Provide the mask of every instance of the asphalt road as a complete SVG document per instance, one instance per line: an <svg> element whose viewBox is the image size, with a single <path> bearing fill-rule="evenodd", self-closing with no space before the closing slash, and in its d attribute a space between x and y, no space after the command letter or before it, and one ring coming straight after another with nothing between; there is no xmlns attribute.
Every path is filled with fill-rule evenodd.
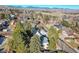
<svg viewBox="0 0 79 59"><path fill-rule="evenodd" d="M76 50L68 44L63 40L59 39L58 44L58 45L61 49L61 50L65 51L69 53L78 53L78 51Z"/></svg>

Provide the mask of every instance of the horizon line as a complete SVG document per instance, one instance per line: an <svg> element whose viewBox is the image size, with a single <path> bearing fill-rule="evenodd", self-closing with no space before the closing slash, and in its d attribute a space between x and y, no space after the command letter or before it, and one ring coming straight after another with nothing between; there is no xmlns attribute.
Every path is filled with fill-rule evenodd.
<svg viewBox="0 0 79 59"><path fill-rule="evenodd" d="M6 5L8 6L15 7L19 8L18 7L22 8L26 8L30 7L33 8L31 7L42 8L47 8L54 9L52 8L64 9L79 9L79 5Z"/></svg>

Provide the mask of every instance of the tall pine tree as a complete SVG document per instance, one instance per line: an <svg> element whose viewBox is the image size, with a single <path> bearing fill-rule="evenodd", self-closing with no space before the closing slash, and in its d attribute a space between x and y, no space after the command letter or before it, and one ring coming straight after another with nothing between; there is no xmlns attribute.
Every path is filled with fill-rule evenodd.
<svg viewBox="0 0 79 59"><path fill-rule="evenodd" d="M14 45L13 46L13 50L17 52L26 52L26 47L24 43L26 42L23 40L23 36L21 34L24 30L22 24L19 22L17 22L16 27L13 33L13 37L14 41L13 40Z"/></svg>
<svg viewBox="0 0 79 59"><path fill-rule="evenodd" d="M40 40L38 36L36 35L35 35L31 38L30 47L30 52L33 53L39 53L41 48Z"/></svg>
<svg viewBox="0 0 79 59"><path fill-rule="evenodd" d="M51 26L49 30L48 31L49 44L49 50L56 50L56 45L57 41L59 38L59 31L55 30L57 29Z"/></svg>
<svg viewBox="0 0 79 59"><path fill-rule="evenodd" d="M19 53L23 53L26 52L26 48L25 41L23 39L23 35L22 37L21 32L25 31L24 30L22 24L19 22L16 23L16 28L14 30L12 35L12 39L8 39L6 47L7 45L8 47L8 51L13 52ZM6 48L5 47L5 49L6 49Z"/></svg>

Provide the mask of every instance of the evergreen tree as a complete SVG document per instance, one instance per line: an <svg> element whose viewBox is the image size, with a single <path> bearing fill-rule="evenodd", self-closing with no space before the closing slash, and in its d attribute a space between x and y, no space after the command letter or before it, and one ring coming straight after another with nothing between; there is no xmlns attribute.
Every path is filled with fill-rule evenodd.
<svg viewBox="0 0 79 59"><path fill-rule="evenodd" d="M61 23L63 26L70 27L71 24L67 21L63 20L62 22L61 20Z"/></svg>
<svg viewBox="0 0 79 59"><path fill-rule="evenodd" d="M56 45L57 41L59 38L59 31L57 30L55 29L57 28L51 27L50 28L48 31L49 44L49 50L55 50L56 49Z"/></svg>
<svg viewBox="0 0 79 59"><path fill-rule="evenodd" d="M24 43L26 42L23 40L23 35L22 37L21 32L23 32L24 31L21 23L19 22L17 22L16 27L13 32L12 37L12 39L9 39L7 43L8 49L9 50L12 52L21 53L26 52L26 47Z"/></svg>
<svg viewBox="0 0 79 59"><path fill-rule="evenodd" d="M36 35L34 35L31 40L30 45L30 52L33 53L39 53L41 48L39 37Z"/></svg>
<svg viewBox="0 0 79 59"><path fill-rule="evenodd" d="M44 22L46 23L50 20L50 16L48 15L44 15L43 19L44 17Z"/></svg>
<svg viewBox="0 0 79 59"><path fill-rule="evenodd" d="M23 40L23 36L21 34L24 30L22 24L19 22L17 22L16 27L13 33L13 37L14 41L13 43L14 43L13 49L15 50L13 51L20 52L26 52L26 46L24 45L25 41Z"/></svg>
<svg viewBox="0 0 79 59"><path fill-rule="evenodd" d="M22 31L23 38L25 41L25 42L29 48L29 46L30 40L32 36L32 31L31 33L32 27L32 26L30 22L28 21L24 23L23 26L23 27L25 31L23 33Z"/></svg>
<svg viewBox="0 0 79 59"><path fill-rule="evenodd" d="M0 16L1 16L1 19L5 19L5 14L2 13Z"/></svg>
<svg viewBox="0 0 79 59"><path fill-rule="evenodd" d="M4 46L4 51L8 53L12 52L13 51L12 48L13 43L13 39L8 38L5 40L7 40L5 45Z"/></svg>
<svg viewBox="0 0 79 59"><path fill-rule="evenodd" d="M27 30L31 30L32 28L32 22L30 21L26 21L24 24L24 29Z"/></svg>

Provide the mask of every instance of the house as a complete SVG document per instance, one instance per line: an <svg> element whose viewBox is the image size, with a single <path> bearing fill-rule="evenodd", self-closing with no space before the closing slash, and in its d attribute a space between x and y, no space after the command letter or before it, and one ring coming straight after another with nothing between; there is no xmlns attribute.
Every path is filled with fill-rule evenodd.
<svg viewBox="0 0 79 59"><path fill-rule="evenodd" d="M48 40L47 33L42 29L43 30L38 30L36 34L37 35L39 36L41 41L41 45L42 45L44 49L48 49Z"/></svg>
<svg viewBox="0 0 79 59"><path fill-rule="evenodd" d="M47 32L43 29L33 28L32 32L34 36L35 34L38 35L40 38L40 42L44 49L48 49L48 43Z"/></svg>
<svg viewBox="0 0 79 59"><path fill-rule="evenodd" d="M7 30L8 26L9 26L8 21L4 21L0 22L0 31L3 31Z"/></svg>

